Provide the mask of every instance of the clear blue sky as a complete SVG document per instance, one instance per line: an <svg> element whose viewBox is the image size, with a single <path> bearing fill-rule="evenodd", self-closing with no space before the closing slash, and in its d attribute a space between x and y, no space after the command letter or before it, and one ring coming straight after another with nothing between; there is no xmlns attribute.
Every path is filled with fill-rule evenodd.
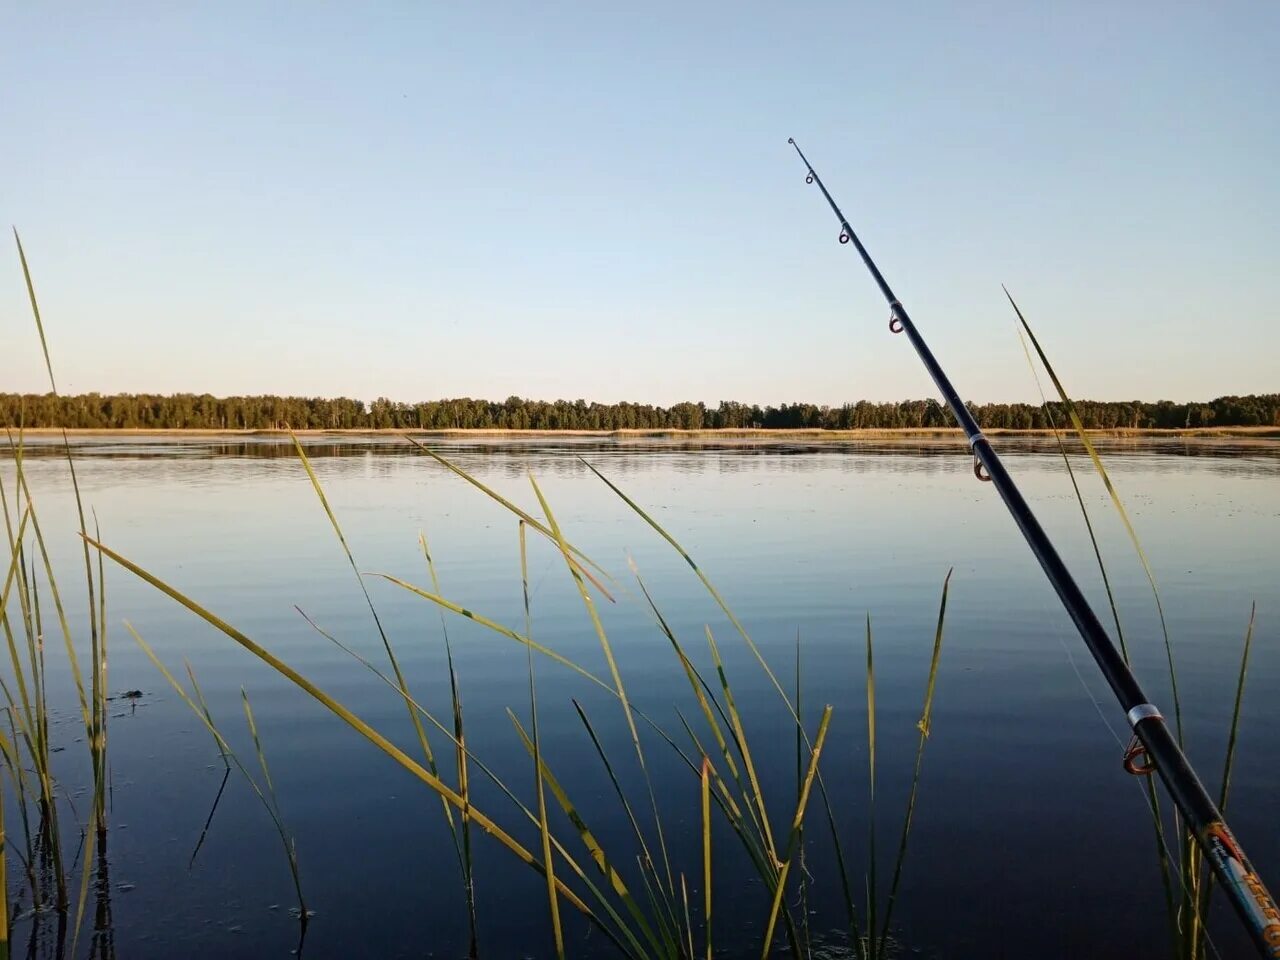
<svg viewBox="0 0 1280 960"><path fill-rule="evenodd" d="M0 215L24 234L64 391L262 392L414 399L458 396L837 403L934 395L906 340L887 334L885 306L785 141L794 135L813 159L964 394L979 401L1035 397L1000 282L1020 299L1073 393L1101 398L1187 399L1280 388L1280 3L1026 3L666 4L217 4L9 5L0 22ZM42 389L44 379L12 245L0 283L1 390Z"/></svg>

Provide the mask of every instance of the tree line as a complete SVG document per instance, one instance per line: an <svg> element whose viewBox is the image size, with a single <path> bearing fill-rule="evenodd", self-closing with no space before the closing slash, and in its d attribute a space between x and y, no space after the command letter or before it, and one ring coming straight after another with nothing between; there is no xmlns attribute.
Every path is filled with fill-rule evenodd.
<svg viewBox="0 0 1280 960"><path fill-rule="evenodd" d="M99 429L210 429L215 430L294 429L506 429L510 430L737 429L884 429L952 427L951 414L934 400L847 403L839 406L800 403L763 406L724 401L715 407L687 402L666 407L631 403L604 404L579 400L534 401L513 396L501 402L464 398L405 403L380 398L370 403L347 398L121 394L88 394L69 396L46 394L0 394L0 419L11 426ZM1076 409L1088 428L1193 428L1227 426L1280 426L1280 394L1221 397L1193 403L1076 401ZM1051 425L1045 408L1036 404L968 404L984 428L1045 429ZM1057 403L1048 405L1056 423L1063 425L1065 410Z"/></svg>

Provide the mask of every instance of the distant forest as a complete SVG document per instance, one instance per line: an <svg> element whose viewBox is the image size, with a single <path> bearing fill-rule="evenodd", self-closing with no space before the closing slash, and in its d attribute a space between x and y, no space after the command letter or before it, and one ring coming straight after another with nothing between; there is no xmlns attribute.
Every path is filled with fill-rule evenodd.
<svg viewBox="0 0 1280 960"><path fill-rule="evenodd" d="M559 430L684 429L880 429L954 427L950 413L933 400L873 403L866 400L834 407L800 403L764 407L726 401L713 408L701 403L679 403L669 407L629 403L603 404L578 400L536 401L513 397L501 402L465 398L403 403L381 398L368 404L360 400L267 396L92 394L72 396L0 394L0 418L9 426L123 429L384 429L434 430L459 429ZM1076 401L1082 419L1088 428L1192 428L1230 426L1280 426L1280 394L1220 397L1203 403ZM987 428L1042 429L1050 425L1044 409L1036 404L969 404L980 424ZM1051 404L1056 423L1063 424L1061 405Z"/></svg>

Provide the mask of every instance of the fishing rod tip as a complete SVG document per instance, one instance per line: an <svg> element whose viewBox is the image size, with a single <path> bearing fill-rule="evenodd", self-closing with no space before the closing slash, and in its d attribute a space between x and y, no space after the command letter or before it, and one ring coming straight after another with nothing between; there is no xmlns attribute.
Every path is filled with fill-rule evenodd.
<svg viewBox="0 0 1280 960"><path fill-rule="evenodd" d="M795 143L794 138L789 137L787 142L792 145L796 144Z"/></svg>

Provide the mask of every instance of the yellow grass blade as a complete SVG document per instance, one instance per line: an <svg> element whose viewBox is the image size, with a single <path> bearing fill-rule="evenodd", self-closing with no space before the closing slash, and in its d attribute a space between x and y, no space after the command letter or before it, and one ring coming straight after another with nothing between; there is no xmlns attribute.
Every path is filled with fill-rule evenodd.
<svg viewBox="0 0 1280 960"><path fill-rule="evenodd" d="M878 942L876 933L878 910L878 900L876 889L878 870L877 866L875 816L876 808L875 775L876 720L872 628L869 612L866 618L866 690L869 779L869 808L867 894L867 908L868 938L872 958L879 957L876 949Z"/></svg>
<svg viewBox="0 0 1280 960"><path fill-rule="evenodd" d="M289 433L298 457L326 514L363 594L398 683L408 691L407 685L393 647L386 633L341 527L306 452L295 434L290 429ZM420 747L429 766L434 766L434 759L426 733L416 713L410 708L409 713Z"/></svg>
<svg viewBox="0 0 1280 960"><path fill-rule="evenodd" d="M877 956L886 956L888 934L901 878L915 809L921 773L924 748L930 734L933 705L943 634L950 579L953 571L949 570L944 580L922 713L917 725L920 735L916 752L914 769L899 847L897 853L884 916L880 924L881 931L879 943L872 948Z"/></svg>
<svg viewBox="0 0 1280 960"><path fill-rule="evenodd" d="M5 832L4 809L3 797L0 797L0 889L4 895L0 897L0 960L9 960L9 935L7 868L7 840Z"/></svg>
<svg viewBox="0 0 1280 960"><path fill-rule="evenodd" d="M546 874L549 908L557 957L564 960L565 952L557 894L554 881L554 869L551 851L551 838L548 822L537 706L534 663L531 648L526 647L527 670L529 681L530 714L532 737L532 755L536 787L539 829L541 837L544 862L547 866ZM521 577L526 629L526 634L532 634L528 582L527 546L525 530L526 524L522 519L518 527ZM439 586L435 580L433 567L433 586L439 593Z"/></svg>
<svg viewBox="0 0 1280 960"><path fill-rule="evenodd" d="M704 876L704 918L707 960L712 960L713 952L712 939L712 875L710 801L709 776L710 759L704 756L701 774L701 802Z"/></svg>
<svg viewBox="0 0 1280 960"><path fill-rule="evenodd" d="M796 848L823 744L828 730L833 708L828 704L824 709L810 755L809 765L801 789L792 823L786 851L775 890L763 942L762 960L767 960L771 950L773 937L786 884Z"/></svg>
<svg viewBox="0 0 1280 960"><path fill-rule="evenodd" d="M110 548L90 539L91 546L101 551L111 560L171 598L228 637L289 680L435 792L444 797L460 811L465 801L459 794L408 756L367 723L309 680L237 629L174 588ZM474 822L522 861L541 874L545 869L540 861L489 817L472 806L471 812ZM575 892L557 880L557 887L565 899L588 917L595 916Z"/></svg>
<svg viewBox="0 0 1280 960"><path fill-rule="evenodd" d="M705 631L709 647L722 688L733 734L746 771L752 794L748 799L749 803L755 806L759 814L758 820L766 852L773 865L772 871L775 875L779 862L760 783L748 744L745 729L738 711L720 654L710 627L706 626Z"/></svg>
<svg viewBox="0 0 1280 960"><path fill-rule="evenodd" d="M572 563L568 545L548 503L537 483L531 476L530 481L556 543L565 559L591 621L607 661L615 690L622 707L639 765L648 790L660 850L667 881L666 896L674 896L674 884L666 849L665 840L656 800L635 721L619 669L604 627L578 568Z"/></svg>
<svg viewBox="0 0 1280 960"><path fill-rule="evenodd" d="M623 903L642 934L660 955L663 949L637 902L630 892L623 878L613 866L600 843L548 765L545 757L539 757L540 774L546 787L571 822L601 875L608 881L610 887ZM526 751L533 756L533 740L509 708L508 715ZM631 931L615 914L615 919L634 950L641 955L648 955ZM562 855L568 859L562 848L558 848Z"/></svg>
<svg viewBox="0 0 1280 960"><path fill-rule="evenodd" d="M425 445L411 437L404 435L405 439L459 477L465 480L511 512L530 527L549 539L554 539L552 532L544 525L510 501L452 462ZM570 545L566 545L573 556L568 562L584 577L610 602L615 602L612 595L597 578L590 573L581 563L591 566L602 575L608 577L607 572L576 547Z"/></svg>
<svg viewBox="0 0 1280 960"><path fill-rule="evenodd" d="M501 635L517 642L563 665L615 695L616 691L611 685L571 660L551 649L478 613L389 574L375 573L369 575L379 577L455 613L473 621Z"/></svg>
<svg viewBox="0 0 1280 960"><path fill-rule="evenodd" d="M52 393L58 395L47 339L28 263L16 226L13 231L31 307L46 365ZM82 543L88 602L88 621L90 632L90 647L94 663L94 678L99 678L98 661L105 657L105 650L100 650L99 625L95 603L95 591L91 559L87 543ZM104 787L100 778L105 772L105 731L90 725L88 741L95 777L95 802L99 807ZM87 538L87 527L84 507L69 441L64 427L62 431L63 446L71 480L81 536ZM83 680L73 660L76 683L83 701ZM55 590L51 570L49 576L51 591ZM101 820L98 827L105 829L105 825ZM72 646L68 632L68 647Z"/></svg>
<svg viewBox="0 0 1280 960"><path fill-rule="evenodd" d="M536 828L540 820L492 770L463 743L456 739L451 729L398 687L394 681L361 655L318 626L305 612L295 607L303 618L320 634L368 670L413 708L458 749L464 751L469 762L482 772L521 812ZM645 954L612 906L557 838L552 834L551 840L556 852L578 878L583 881L608 917L612 920L628 944L623 944L616 932L605 925L599 924L601 930L629 957L640 958ZM558 787L552 783L544 760L543 769L549 786ZM575 820L576 811L570 810L570 818L577 826L581 818Z"/></svg>
<svg viewBox="0 0 1280 960"><path fill-rule="evenodd" d="M81 875L76 909L72 928L73 932L70 956L76 956L79 936L88 896L89 880L93 867L95 847L95 840L98 836L95 809L91 809L90 822L85 834Z"/></svg>
<svg viewBox="0 0 1280 960"><path fill-rule="evenodd" d="M1006 295L1052 382L1067 412L1075 431L1103 482L1138 556L1152 591L1161 627L1168 663L1175 715L1175 726L1179 743L1182 744L1183 734L1180 700L1171 642L1159 592L1151 565L1127 511L1077 411L1024 315L1006 288Z"/></svg>
<svg viewBox="0 0 1280 960"><path fill-rule="evenodd" d="M584 464L640 517L677 551L693 571L742 638L762 668L791 714L793 720L799 721L789 696L747 631L707 576L681 544L634 501L587 460L580 458Z"/></svg>

